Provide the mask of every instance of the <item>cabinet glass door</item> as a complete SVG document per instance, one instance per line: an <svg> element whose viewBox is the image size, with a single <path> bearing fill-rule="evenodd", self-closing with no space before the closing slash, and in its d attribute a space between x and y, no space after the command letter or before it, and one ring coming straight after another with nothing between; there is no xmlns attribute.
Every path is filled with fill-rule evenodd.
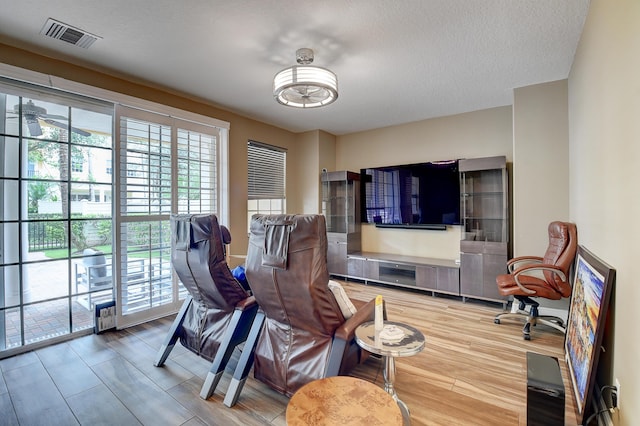
<svg viewBox="0 0 640 426"><path fill-rule="evenodd" d="M504 169L493 169L489 170L471 171L463 172L461 176L462 184L461 200L462 204L461 214L462 214L463 231L462 240L468 240L498 242L507 242L507 209L505 203L505 182Z"/></svg>
<svg viewBox="0 0 640 426"><path fill-rule="evenodd" d="M355 187L354 181L349 181L343 180L341 181L329 181L323 182L323 214L325 215L327 227L327 232L344 233L356 232L356 210Z"/></svg>

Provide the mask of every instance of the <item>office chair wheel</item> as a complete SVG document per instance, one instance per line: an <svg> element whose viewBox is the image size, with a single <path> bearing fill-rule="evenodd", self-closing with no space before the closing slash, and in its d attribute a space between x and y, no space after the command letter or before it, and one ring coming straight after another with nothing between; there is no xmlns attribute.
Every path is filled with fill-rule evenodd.
<svg viewBox="0 0 640 426"><path fill-rule="evenodd" d="M524 340L529 340L531 339L530 335L531 329L531 325L530 323L526 323L523 328L523 336Z"/></svg>
<svg viewBox="0 0 640 426"><path fill-rule="evenodd" d="M496 324L500 324L500 319L496 318L494 320L495 325Z"/></svg>

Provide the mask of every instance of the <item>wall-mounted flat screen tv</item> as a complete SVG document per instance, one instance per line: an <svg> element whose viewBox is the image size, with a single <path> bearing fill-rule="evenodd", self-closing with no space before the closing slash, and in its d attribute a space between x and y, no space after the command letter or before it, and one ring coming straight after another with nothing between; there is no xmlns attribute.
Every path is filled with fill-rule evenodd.
<svg viewBox="0 0 640 426"><path fill-rule="evenodd" d="M362 221L380 226L415 227L415 228L436 226L446 230L446 225L460 224L460 185L457 159L456 160L361 169L361 203Z"/></svg>

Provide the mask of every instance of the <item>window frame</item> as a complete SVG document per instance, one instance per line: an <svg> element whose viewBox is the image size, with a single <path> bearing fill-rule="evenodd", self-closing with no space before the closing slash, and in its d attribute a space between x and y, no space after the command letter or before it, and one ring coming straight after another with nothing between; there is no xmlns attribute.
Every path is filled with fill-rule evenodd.
<svg viewBox="0 0 640 426"><path fill-rule="evenodd" d="M287 149L253 140L247 140L247 221L249 230L252 215L257 214L286 214L286 165Z"/></svg>

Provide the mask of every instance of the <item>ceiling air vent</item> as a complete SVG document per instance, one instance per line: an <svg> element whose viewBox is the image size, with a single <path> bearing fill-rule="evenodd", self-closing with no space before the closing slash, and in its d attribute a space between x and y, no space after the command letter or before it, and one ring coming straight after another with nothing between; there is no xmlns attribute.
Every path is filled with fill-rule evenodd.
<svg viewBox="0 0 640 426"><path fill-rule="evenodd" d="M72 44L83 48L87 48L93 44L99 37L91 34L87 32L63 23L50 18L49 18L40 32L40 34Z"/></svg>

